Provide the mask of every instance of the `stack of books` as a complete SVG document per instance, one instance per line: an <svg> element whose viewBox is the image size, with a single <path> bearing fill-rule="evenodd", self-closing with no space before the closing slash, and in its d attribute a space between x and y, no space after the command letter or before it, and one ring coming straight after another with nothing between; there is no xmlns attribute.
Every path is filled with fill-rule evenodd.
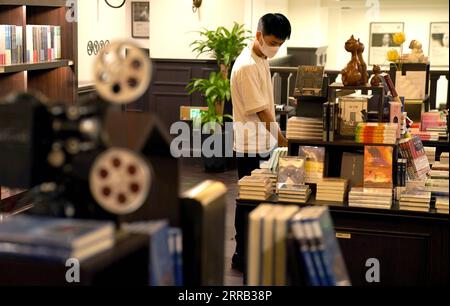
<svg viewBox="0 0 450 306"><path fill-rule="evenodd" d="M288 121L287 126L286 136L288 139L292 139L305 140L303 139L312 140L323 140L323 122L322 118L298 117L291 117Z"/></svg>
<svg viewBox="0 0 450 306"><path fill-rule="evenodd" d="M432 170L449 171L449 164L447 163L443 163L439 161L435 161L432 165Z"/></svg>
<svg viewBox="0 0 450 306"><path fill-rule="evenodd" d="M437 140L440 138L445 138L448 136L447 123L444 115L443 117L440 111L435 110L432 111L423 113L422 112L420 129L422 133L432 133L434 136L434 138L428 140Z"/></svg>
<svg viewBox="0 0 450 306"><path fill-rule="evenodd" d="M425 131L421 131L418 129L411 129L410 132L413 136L417 136L423 141L438 141L440 136L441 135L437 132Z"/></svg>
<svg viewBox="0 0 450 306"><path fill-rule="evenodd" d="M400 140L399 145L401 154L403 158L407 159L407 171L409 179L423 179L430 170L430 165L424 148L422 142L419 137L413 136L412 138L408 138Z"/></svg>
<svg viewBox="0 0 450 306"><path fill-rule="evenodd" d="M441 197L436 197L436 201L435 206L437 213L449 214L449 196L445 197L439 196Z"/></svg>
<svg viewBox="0 0 450 306"><path fill-rule="evenodd" d="M268 169L256 169L251 172L251 176L256 176L265 177L269 179L271 183L273 193L274 192L276 191L277 178L277 174L276 173L271 171Z"/></svg>
<svg viewBox="0 0 450 306"><path fill-rule="evenodd" d="M239 199L256 200L260 200L264 201L268 199L273 193L272 184L268 177L260 176L246 176L238 181L239 191Z"/></svg>
<svg viewBox="0 0 450 306"><path fill-rule="evenodd" d="M280 202L301 203L306 203L309 199L311 194L311 190L309 185L301 184L298 185L294 184L286 184L278 184L278 199Z"/></svg>
<svg viewBox="0 0 450 306"><path fill-rule="evenodd" d="M390 209L392 205L392 195L393 191L389 188L373 188L353 187L349 194L349 206L371 208Z"/></svg>
<svg viewBox="0 0 450 306"><path fill-rule="evenodd" d="M395 144L397 140L397 129L398 125L395 123L373 123L369 122L367 123L360 123L356 126L355 135L355 141L359 143L376 144Z"/></svg>
<svg viewBox="0 0 450 306"><path fill-rule="evenodd" d="M427 178L425 184L425 190L431 192L433 197L434 196L448 196L449 194L449 180L447 179L443 179Z"/></svg>
<svg viewBox="0 0 450 306"><path fill-rule="evenodd" d="M440 162L443 164L449 164L449 152L442 152L440 156Z"/></svg>
<svg viewBox="0 0 450 306"><path fill-rule="evenodd" d="M334 178L325 178L320 181L317 184L316 200L329 201L333 201L342 203L345 200L347 191L348 183L348 179Z"/></svg>
<svg viewBox="0 0 450 306"><path fill-rule="evenodd" d="M399 208L402 210L419 211L428 212L430 208L431 192L418 190L405 190L400 196L400 203Z"/></svg>
<svg viewBox="0 0 450 306"><path fill-rule="evenodd" d="M433 164L435 161L436 148L434 147L424 147L425 152L429 162L429 164ZM421 140L423 140L422 138Z"/></svg>
<svg viewBox="0 0 450 306"><path fill-rule="evenodd" d="M43 258L60 262L65 262L70 258L76 258L81 261L113 247L114 243L115 227L112 222L101 221L81 220L52 218L18 215L6 219L0 223L0 254L11 254L15 256L22 256L30 258Z"/></svg>
<svg viewBox="0 0 450 306"><path fill-rule="evenodd" d="M0 24L0 65L7 65L18 64L23 63L23 49L22 28L21 26L11 25L4 25Z"/></svg>
<svg viewBox="0 0 450 306"><path fill-rule="evenodd" d="M248 286L282 286L286 285L299 286L342 286L351 284L335 233L333 224L327 207L320 206L300 208L296 205L275 205L261 204L249 214L249 220L247 282Z"/></svg>
<svg viewBox="0 0 450 306"><path fill-rule="evenodd" d="M434 170L434 169L428 172L428 176L433 179L444 179L448 180L449 178L449 171L447 170Z"/></svg>

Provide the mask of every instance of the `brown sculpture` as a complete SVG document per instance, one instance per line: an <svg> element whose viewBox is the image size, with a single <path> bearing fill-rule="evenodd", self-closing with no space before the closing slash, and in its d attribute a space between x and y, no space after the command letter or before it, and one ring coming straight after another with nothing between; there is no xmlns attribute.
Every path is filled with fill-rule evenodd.
<svg viewBox="0 0 450 306"><path fill-rule="evenodd" d="M360 70L360 65L357 53L359 46L359 44L352 34L350 39L346 41L345 46L345 50L351 53L352 57L350 61L345 68L341 71L342 77L342 81L345 86L356 86L360 84L362 76Z"/></svg>
<svg viewBox="0 0 450 306"><path fill-rule="evenodd" d="M360 86L361 85L367 85L368 83L369 76L367 72L367 66L364 60L362 55L365 49L365 47L363 43L362 44L358 38L358 47L357 52L359 63L359 70L361 74Z"/></svg>
<svg viewBox="0 0 450 306"><path fill-rule="evenodd" d="M380 76L381 70L380 66L376 65L374 65L373 68L373 76L370 82L371 86L377 87L378 86L379 86L382 81Z"/></svg>

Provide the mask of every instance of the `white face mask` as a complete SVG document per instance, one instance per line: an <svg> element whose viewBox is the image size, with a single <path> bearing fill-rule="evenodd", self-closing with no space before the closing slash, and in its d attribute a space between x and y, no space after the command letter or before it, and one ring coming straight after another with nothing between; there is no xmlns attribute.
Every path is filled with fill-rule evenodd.
<svg viewBox="0 0 450 306"><path fill-rule="evenodd" d="M268 58L272 58L276 55L280 48L279 46L271 46L267 45L264 39L262 37L262 44L257 40L260 51Z"/></svg>

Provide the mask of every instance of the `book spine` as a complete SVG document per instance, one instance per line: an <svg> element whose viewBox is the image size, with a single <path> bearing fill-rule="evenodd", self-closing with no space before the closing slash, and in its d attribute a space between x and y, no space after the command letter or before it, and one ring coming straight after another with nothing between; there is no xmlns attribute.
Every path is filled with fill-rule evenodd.
<svg viewBox="0 0 450 306"><path fill-rule="evenodd" d="M329 141L329 135L328 137L329 131L329 102L325 102L323 105L323 136L322 140L325 141Z"/></svg>
<svg viewBox="0 0 450 306"><path fill-rule="evenodd" d="M329 130L328 141L332 142L333 140L334 142L335 124L335 119L336 103L334 102L330 102L329 107Z"/></svg>
<svg viewBox="0 0 450 306"><path fill-rule="evenodd" d="M6 28L6 46L5 63L6 65L10 65L12 64L11 57L12 48L11 43L12 45L11 36L11 26L7 25Z"/></svg>
<svg viewBox="0 0 450 306"><path fill-rule="evenodd" d="M0 25L0 65L4 65L6 63L4 63L5 45L5 34L4 25Z"/></svg>
<svg viewBox="0 0 450 306"><path fill-rule="evenodd" d="M17 64L17 48L16 33L16 29L14 25L12 25L10 26L11 32L11 64Z"/></svg>

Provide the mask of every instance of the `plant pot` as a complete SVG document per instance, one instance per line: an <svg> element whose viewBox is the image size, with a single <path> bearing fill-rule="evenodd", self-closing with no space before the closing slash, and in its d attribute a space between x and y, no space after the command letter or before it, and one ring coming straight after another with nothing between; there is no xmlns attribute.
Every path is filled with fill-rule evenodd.
<svg viewBox="0 0 450 306"><path fill-rule="evenodd" d="M226 138L232 136L227 133L222 131L220 136L222 140L222 145L221 156L217 156L207 157L202 154L202 158L204 165L205 172L216 172L214 173L224 172L230 169L232 158L226 157L226 147L225 149ZM202 147L205 140L211 136L211 134L202 134ZM220 132L215 132L218 133Z"/></svg>

